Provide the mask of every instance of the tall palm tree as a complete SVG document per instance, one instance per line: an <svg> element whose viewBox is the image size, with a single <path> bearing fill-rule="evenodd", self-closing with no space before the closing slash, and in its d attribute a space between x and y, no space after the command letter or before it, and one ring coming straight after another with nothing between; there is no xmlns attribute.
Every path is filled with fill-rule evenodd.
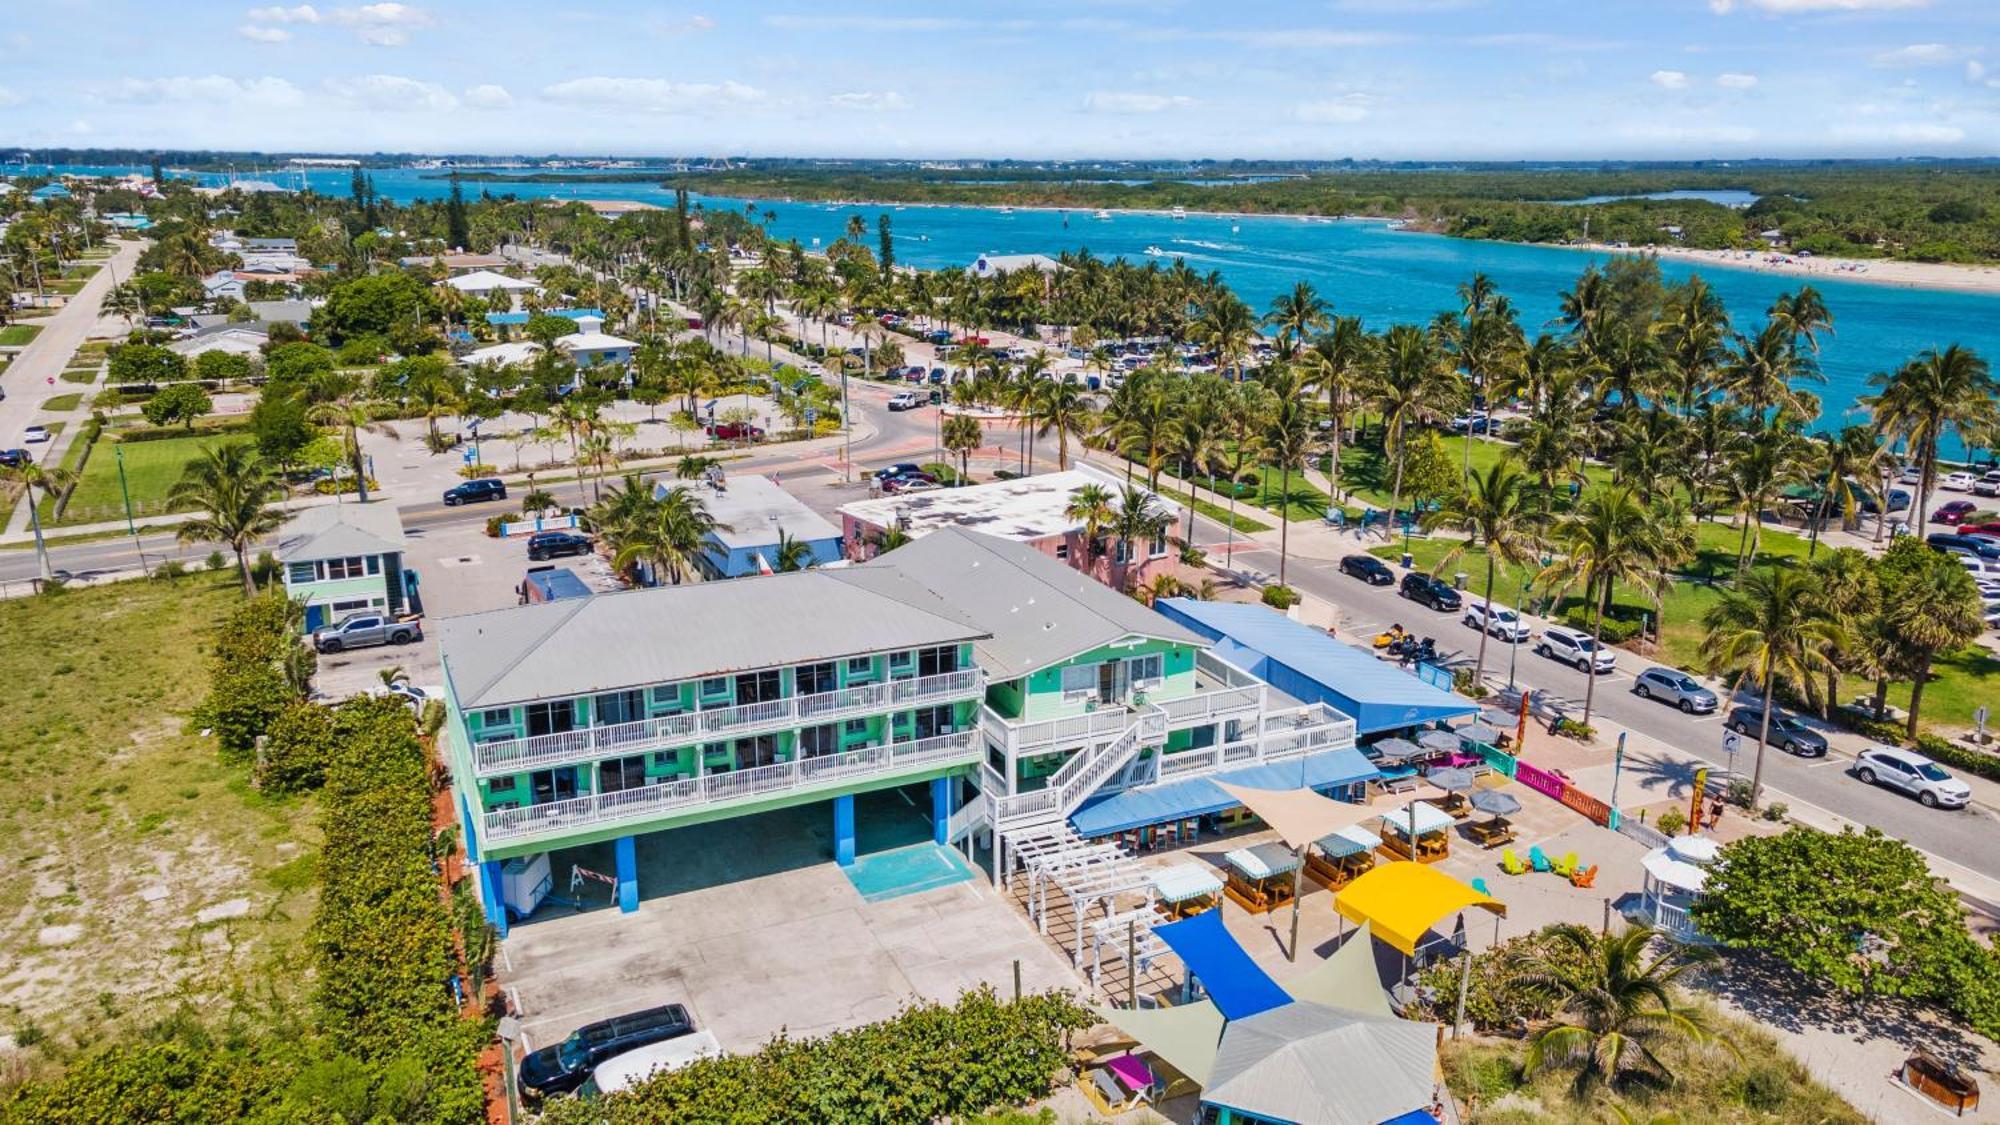
<svg viewBox="0 0 2000 1125"><path fill-rule="evenodd" d="M982 427L978 419L968 414L955 413L946 416L941 423L941 440L945 449L957 455L959 463L958 485L963 486L969 473L969 456L981 444L984 436Z"/></svg>
<svg viewBox="0 0 2000 1125"><path fill-rule="evenodd" d="M803 571L817 566L817 559L810 543L796 538L781 529L775 551L775 557L771 562L776 571L782 573Z"/></svg>
<svg viewBox="0 0 2000 1125"><path fill-rule="evenodd" d="M1810 560L1806 569L1818 591L1821 605L1840 632L1840 643L1830 655L1834 665L1827 670L1823 700L1832 705L1841 698L1840 676L1846 671L1867 675L1876 669L1865 635L1872 617L1881 607L1881 592L1873 559L1860 548L1840 547Z"/></svg>
<svg viewBox="0 0 2000 1125"><path fill-rule="evenodd" d="M1932 553L1923 556L1922 568L1896 582L1884 616L1903 652L1903 660L1910 665L1912 687L1905 732L1912 740L1918 736L1923 695L1936 655L1972 642L1984 631L1981 600L1972 576L1949 557Z"/></svg>
<svg viewBox="0 0 2000 1125"><path fill-rule="evenodd" d="M338 427L351 471L356 475L359 502L368 503L368 486L365 460L360 444L360 434L364 432L380 434L395 439L399 436L393 426L375 420L371 406L363 396L357 383L351 383L329 400L316 403L308 409L307 416L314 424Z"/></svg>
<svg viewBox="0 0 2000 1125"><path fill-rule="evenodd" d="M1739 574L1751 567L1760 548L1764 511L1783 487L1800 479L1804 464L1805 440L1789 429L1774 428L1754 432L1731 466L1730 481L1743 522L1737 564Z"/></svg>
<svg viewBox="0 0 2000 1125"><path fill-rule="evenodd" d="M1861 401L1873 412L1876 428L1887 437L1902 440L1916 459L1920 479L1911 527L1924 528L1935 484L1939 445L1947 435L1955 435L1969 447L1977 436L2000 426L2000 407L1995 407L2000 385L1992 376L1986 360L1955 343L1942 351L1928 350L1892 373L1872 374L1868 382L1877 392Z"/></svg>
<svg viewBox="0 0 2000 1125"><path fill-rule="evenodd" d="M1780 683L1822 711L1826 702L1820 693L1824 675L1834 670L1833 653L1844 638L1813 577L1799 570L1773 568L1747 573L1704 614L1701 653L1711 673L1735 676L1735 683L1762 691L1762 711L1751 788L1751 804L1757 804L1775 692Z"/></svg>
<svg viewBox="0 0 2000 1125"><path fill-rule="evenodd" d="M257 591L245 557L251 542L276 530L285 521L282 511L275 506L285 493L283 487L259 457L253 444L242 441L213 444L185 466L181 476L168 492L167 501L170 508L192 508L196 513L177 527L177 538L184 542L203 541L226 543L234 554L246 597Z"/></svg>
<svg viewBox="0 0 2000 1125"><path fill-rule="evenodd" d="M1273 301L1263 320L1264 326L1276 329L1279 355L1289 358L1293 356L1302 342L1327 326L1331 319L1331 308L1309 282L1299 281L1289 291L1279 294Z"/></svg>
<svg viewBox="0 0 2000 1125"><path fill-rule="evenodd" d="M1301 359L1301 367L1313 385L1325 394L1327 416L1330 422L1331 442L1329 478L1334 502L1340 501L1341 449L1347 417L1362 399L1369 375L1375 338L1367 333L1358 317L1340 317L1333 321L1328 331L1314 338Z"/></svg>
<svg viewBox="0 0 2000 1125"><path fill-rule="evenodd" d="M1275 410L1274 396L1262 381L1230 384L1229 396L1224 400L1224 412L1229 446L1230 487L1225 554L1225 565L1232 564L1238 493L1246 465L1259 462L1263 456L1262 442L1268 416Z"/></svg>
<svg viewBox="0 0 2000 1125"><path fill-rule="evenodd" d="M1809 420L1817 411L1809 408L1809 399L1794 385L1800 381L1825 381L1811 355L1799 352L1790 322L1771 321L1756 336L1736 335L1735 347L1719 373L1722 387L1735 401L1748 409L1757 425L1772 425L1777 419L1766 419L1773 411Z"/></svg>
<svg viewBox="0 0 2000 1125"><path fill-rule="evenodd" d="M1672 1082L1676 1076L1660 1051L1679 1042L1700 1045L1718 1041L1703 1009L1681 1002L1674 985L1687 972L1713 961L1716 955L1706 948L1671 943L1654 953L1655 931L1643 926L1630 926L1617 935L1600 935L1586 926L1565 923L1546 930L1548 949L1517 958L1522 985L1552 994L1560 1005L1561 1019L1533 1035L1523 1064L1529 1075L1550 1066L1577 1066L1577 1090L1584 1093L1600 1081L1612 1088L1634 1073L1649 1073L1657 1080Z"/></svg>
<svg viewBox="0 0 2000 1125"><path fill-rule="evenodd" d="M1094 570L1104 530L1115 518L1110 490L1100 485L1088 484L1078 488L1072 493L1064 511L1065 518L1081 525L1087 572Z"/></svg>
<svg viewBox="0 0 2000 1125"><path fill-rule="evenodd" d="M1091 397L1081 384L1067 379L1044 379L1038 380L1038 392L1029 406L1029 421L1036 426L1036 436L1046 438L1053 431L1058 441L1058 470L1066 470L1069 440L1072 434L1080 435L1090 431L1094 414Z"/></svg>
<svg viewBox="0 0 2000 1125"><path fill-rule="evenodd" d="M1870 497L1870 487L1891 468L1893 461L1876 431L1868 426L1854 425L1843 428L1838 434L1822 435L1815 439L1820 451L1820 496L1815 505L1808 557L1816 557L1820 528L1830 508L1840 511L1843 529L1853 528L1857 519L1857 511L1862 501ZM1877 510L1886 513L1888 492L1884 490Z"/></svg>
<svg viewBox="0 0 2000 1125"><path fill-rule="evenodd" d="M728 525L718 522L708 513L705 503L686 486L675 485L639 513L639 519L613 557L614 565L623 568L642 561L654 567L656 572L664 571L672 584L679 585L685 573L703 553L709 532L730 529Z"/></svg>
<svg viewBox="0 0 2000 1125"><path fill-rule="evenodd" d="M1288 556L1289 510L1289 485L1293 472L1302 470L1315 440L1311 409L1301 388L1292 379L1275 394L1275 407L1268 416L1261 441L1267 458L1281 473L1281 490L1278 509L1281 536L1280 587L1286 584Z"/></svg>
<svg viewBox="0 0 2000 1125"><path fill-rule="evenodd" d="M24 487L31 528L36 548L40 578L45 582L54 577L39 517L39 503L34 492L39 487L45 500L70 485L76 478L72 470L54 466L43 466L30 461L17 466L0 466L0 480L12 480L20 482Z"/></svg>
<svg viewBox="0 0 2000 1125"><path fill-rule="evenodd" d="M1440 571L1453 562L1472 546L1483 546L1485 551L1484 620L1493 621L1493 594L1498 564L1523 565L1534 559L1542 517L1528 490L1529 479L1510 455L1505 455L1483 473L1470 474L1459 492L1426 518L1426 526L1453 528L1468 537L1457 541L1439 562ZM1475 665L1474 684L1481 683L1489 631L1482 628Z"/></svg>
<svg viewBox="0 0 2000 1125"><path fill-rule="evenodd" d="M1186 542L1192 544L1194 535L1195 485L1197 475L1205 470L1212 476L1214 462L1223 449L1228 424L1227 403L1230 385L1210 372L1196 377L1183 404L1175 434L1177 454L1182 461L1187 488L1187 519Z"/></svg>
<svg viewBox="0 0 2000 1125"><path fill-rule="evenodd" d="M1172 514L1155 503L1154 494L1129 484L1123 488L1113 513L1110 529L1119 541L1126 558L1120 577L1120 591L1129 592L1133 577L1147 556L1151 543L1164 539L1172 525Z"/></svg>
<svg viewBox="0 0 2000 1125"><path fill-rule="evenodd" d="M1227 367L1238 382L1242 380L1242 360L1249 353L1257 335L1255 318L1249 307L1232 293L1224 290L1205 307L1195 329L1196 338L1216 353L1219 365Z"/></svg>
<svg viewBox="0 0 2000 1125"><path fill-rule="evenodd" d="M1602 618L1617 585L1624 583L1654 597L1671 581L1665 569L1670 550L1662 524L1628 487L1604 484L1583 493L1577 506L1554 525L1550 541L1562 556L1553 561L1548 576L1555 587L1566 588L1581 584L1594 648L1602 645ZM1594 707L1595 674L1588 675L1582 725L1589 726Z"/></svg>
<svg viewBox="0 0 2000 1125"><path fill-rule="evenodd" d="M1392 517L1400 508L1407 449L1406 434L1409 428L1450 416L1464 398L1464 384L1450 366L1432 333L1408 324L1392 327L1379 353L1376 386L1377 407L1383 412L1385 452L1394 457L1395 471L1392 493Z"/></svg>

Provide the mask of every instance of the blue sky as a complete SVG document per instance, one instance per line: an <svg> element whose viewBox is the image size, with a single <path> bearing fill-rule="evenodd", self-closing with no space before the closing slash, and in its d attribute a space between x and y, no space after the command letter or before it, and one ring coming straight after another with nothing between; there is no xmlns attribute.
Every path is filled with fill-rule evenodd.
<svg viewBox="0 0 2000 1125"><path fill-rule="evenodd" d="M207 0L37 0L0 11L0 143L430 152L1049 157L1533 158L2000 154L2000 0L1244 0L1078 0L993 3L731 0L726 3L622 0L431 0L248 5Z"/></svg>

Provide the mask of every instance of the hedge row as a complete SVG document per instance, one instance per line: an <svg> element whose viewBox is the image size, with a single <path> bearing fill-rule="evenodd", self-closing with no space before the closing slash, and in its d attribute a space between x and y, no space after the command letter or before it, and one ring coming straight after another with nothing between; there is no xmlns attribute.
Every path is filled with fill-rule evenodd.
<svg viewBox="0 0 2000 1125"><path fill-rule="evenodd" d="M625 1093L593 1100L565 1099L549 1106L541 1125L637 1125L664 1122L729 1122L733 1125L803 1122L923 1123L966 1119L996 1107L1022 1105L1048 1095L1067 1064L1067 1034L1095 1023L1097 1018L1063 992L1032 994L1007 1003L986 987L963 994L954 1006L920 1002L892 1019L811 1040L794 1040L781 1035L754 1054L709 1059L647 1081Z"/></svg>

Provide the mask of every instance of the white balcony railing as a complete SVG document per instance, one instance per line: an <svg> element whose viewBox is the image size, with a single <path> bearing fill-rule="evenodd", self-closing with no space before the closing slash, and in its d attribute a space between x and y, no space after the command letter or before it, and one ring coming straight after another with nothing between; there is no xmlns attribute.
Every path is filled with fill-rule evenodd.
<svg viewBox="0 0 2000 1125"><path fill-rule="evenodd" d="M1141 746L1161 744L1168 728L1164 712L1150 707L1136 714L1126 728L1111 742L1086 746L1068 759L1057 772L1049 776L1043 789L996 798L994 813L1000 826L1022 825L1067 816L1117 771L1130 762Z"/></svg>
<svg viewBox="0 0 2000 1125"><path fill-rule="evenodd" d="M1063 749L1115 736L1131 725L1135 716L1134 711L1118 705L1109 705L1085 714L1035 722L1019 722L1003 718L990 710L982 712L982 726L993 741L1009 748L1016 755Z"/></svg>
<svg viewBox="0 0 2000 1125"><path fill-rule="evenodd" d="M822 756L531 806L487 812L483 819L483 841L497 844L531 836L644 819L701 806L821 786L862 777L885 775L936 765L977 762L982 752L977 732L970 731Z"/></svg>
<svg viewBox="0 0 2000 1125"><path fill-rule="evenodd" d="M1256 685L1201 692L1193 696L1156 701L1155 705L1165 712L1170 726L1178 728L1215 722L1226 718L1254 714L1263 708L1265 694L1262 685Z"/></svg>
<svg viewBox="0 0 2000 1125"><path fill-rule="evenodd" d="M473 744L475 774L485 777L683 745L706 738L739 736L763 728L814 724L921 703L979 696L984 690L983 674L975 668L935 676L859 686L835 691L710 710L687 712L638 721L511 740Z"/></svg>

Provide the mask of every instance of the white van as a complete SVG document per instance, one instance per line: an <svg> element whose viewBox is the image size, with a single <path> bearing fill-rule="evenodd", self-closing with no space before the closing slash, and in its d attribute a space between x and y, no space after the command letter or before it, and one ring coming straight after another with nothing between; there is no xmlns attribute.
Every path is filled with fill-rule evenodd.
<svg viewBox="0 0 2000 1125"><path fill-rule="evenodd" d="M579 1094L586 1097L617 1093L627 1089L656 1074L677 1070L703 1058L719 1057L724 1053L719 1042L710 1031L697 1031L638 1048L612 1057L600 1063L579 1090Z"/></svg>

